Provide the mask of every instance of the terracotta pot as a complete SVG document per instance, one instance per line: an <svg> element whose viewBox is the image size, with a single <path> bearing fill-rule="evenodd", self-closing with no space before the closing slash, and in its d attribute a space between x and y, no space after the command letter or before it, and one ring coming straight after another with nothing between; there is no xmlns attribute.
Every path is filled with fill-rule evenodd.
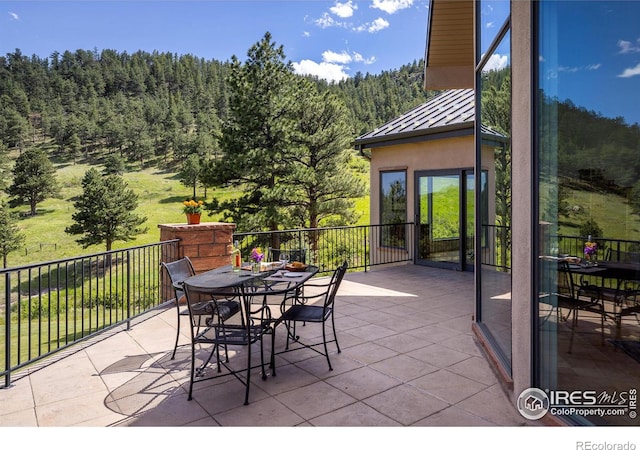
<svg viewBox="0 0 640 450"><path fill-rule="evenodd" d="M200 222L201 214L199 213L192 213L190 214L188 213L186 214L187 218L187 223L190 224L199 224Z"/></svg>

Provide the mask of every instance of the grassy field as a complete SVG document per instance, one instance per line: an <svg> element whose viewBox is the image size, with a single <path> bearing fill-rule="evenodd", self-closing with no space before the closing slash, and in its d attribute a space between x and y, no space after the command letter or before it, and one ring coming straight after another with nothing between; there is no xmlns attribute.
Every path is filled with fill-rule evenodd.
<svg viewBox="0 0 640 450"><path fill-rule="evenodd" d="M15 209L21 217L18 223L26 237L25 247L8 255L8 267L105 251L104 245L96 245L85 249L75 242L75 236L65 234L64 229L73 223L72 218L74 198L82 194L81 181L84 174L91 166L84 164L57 164L57 179L61 186L61 199L48 199L38 205L38 215L34 217L27 216L28 206L22 206ZM128 173L123 176L131 189L139 196L139 205L136 213L148 217L145 225L148 229L146 233L139 235L134 241L126 242L118 241L113 244L114 249L130 247L159 241L160 236L158 224L169 223L187 223L182 210L182 201L193 193L181 184L174 173L152 168ZM369 224L369 196L356 199L357 210L360 215L358 225ZM214 195L220 199L233 195L230 191L208 189L209 199ZM202 221L214 221L220 219L205 214ZM203 196L205 191L199 190L198 195Z"/></svg>
<svg viewBox="0 0 640 450"><path fill-rule="evenodd" d="M640 240L640 216L633 214L628 202L621 196L610 193L580 190L570 190L567 199L570 212L568 216L563 218L559 228L560 234L579 236L579 227L589 218L594 219L603 230L603 236L612 239Z"/></svg>

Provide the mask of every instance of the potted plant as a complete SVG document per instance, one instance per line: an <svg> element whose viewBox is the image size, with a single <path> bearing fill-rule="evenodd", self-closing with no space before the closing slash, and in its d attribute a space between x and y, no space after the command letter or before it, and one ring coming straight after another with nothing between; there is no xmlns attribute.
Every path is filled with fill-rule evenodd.
<svg viewBox="0 0 640 450"><path fill-rule="evenodd" d="M188 224L199 224L202 212L204 208L204 202L201 200L188 199L183 202L183 210L186 215Z"/></svg>

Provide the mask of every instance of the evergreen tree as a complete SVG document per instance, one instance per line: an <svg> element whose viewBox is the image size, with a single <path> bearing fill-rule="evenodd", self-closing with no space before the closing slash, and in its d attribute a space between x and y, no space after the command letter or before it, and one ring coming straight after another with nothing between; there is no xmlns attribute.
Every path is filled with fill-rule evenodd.
<svg viewBox="0 0 640 450"><path fill-rule="evenodd" d="M111 154L105 157L104 163L104 167L102 173L104 175L122 175L125 171L126 166L124 158L118 154Z"/></svg>
<svg viewBox="0 0 640 450"><path fill-rule="evenodd" d="M196 154L190 154L183 163L178 175L180 181L184 186L192 188L193 192L192 198L194 199L197 197L196 192L197 185L201 175L201 162L199 156Z"/></svg>
<svg viewBox="0 0 640 450"><path fill-rule="evenodd" d="M229 90L229 119L224 123L220 145L224 157L216 163L212 185L239 187L243 189L242 195L218 205L215 199L208 209L224 212L224 218L231 218L242 230L277 230L281 221L281 198L271 194L281 179L290 169L283 157L289 151L295 124L292 113L296 100L291 89L295 77L291 65L284 62L285 58L282 46L278 47L271 41L271 35L267 32L263 39L249 49L247 61L242 65L234 55L227 83Z"/></svg>
<svg viewBox="0 0 640 450"><path fill-rule="evenodd" d="M55 175L55 168L44 151L37 148L31 148L22 153L17 159L14 168L14 175L13 184L7 189L7 193L12 197L10 201L10 206L14 207L23 204L30 204L30 215L36 215L36 205L47 198L58 196L59 188Z"/></svg>
<svg viewBox="0 0 640 450"><path fill-rule="evenodd" d="M104 177L94 168L87 170L82 181L83 193L74 203L75 211L72 216L75 223L65 229L65 233L82 236L76 241L85 248L91 245L105 243L107 252L111 250L114 241L131 241L137 234L145 233L148 229L139 227L146 221L146 217L135 215L134 212L137 207L138 197L132 190L128 189L125 181L117 175L111 175Z"/></svg>
<svg viewBox="0 0 640 450"><path fill-rule="evenodd" d="M7 268L7 258L8 254L21 248L25 240L25 236L20 231L9 209L8 205L4 202L0 202L0 257L2 257L3 267Z"/></svg>
<svg viewBox="0 0 640 450"><path fill-rule="evenodd" d="M353 174L348 168L351 157L350 142L353 131L348 124L346 107L334 94L328 91L321 93L305 79L301 79L297 85L298 90L295 115L297 126L291 151L285 157L289 170L279 185L288 192L281 196L281 202L289 202L293 207L290 211L294 219L291 227L309 227L314 228L327 225L346 225L357 221L354 210L355 203L353 199L366 195L366 186L364 180Z"/></svg>
<svg viewBox="0 0 640 450"><path fill-rule="evenodd" d="M8 186L9 176L10 172L9 165L9 160L8 149L0 139L0 191L5 190Z"/></svg>

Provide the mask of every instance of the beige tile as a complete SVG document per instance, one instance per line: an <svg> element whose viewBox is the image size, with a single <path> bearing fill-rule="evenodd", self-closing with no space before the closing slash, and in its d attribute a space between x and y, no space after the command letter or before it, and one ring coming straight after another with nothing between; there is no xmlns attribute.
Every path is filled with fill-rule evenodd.
<svg viewBox="0 0 640 450"><path fill-rule="evenodd" d="M381 413L399 422L403 425L410 425L428 416L449 406L448 404L409 385L403 384L377 395L364 400L364 403Z"/></svg>
<svg viewBox="0 0 640 450"><path fill-rule="evenodd" d="M413 424L413 426L444 427L461 427L484 426L495 426L495 424L455 406L451 406Z"/></svg>
<svg viewBox="0 0 640 450"><path fill-rule="evenodd" d="M34 408L28 408L0 415L0 427L35 427L39 426L36 416ZM2 406L4 407L4 403Z"/></svg>
<svg viewBox="0 0 640 450"><path fill-rule="evenodd" d="M381 345L397 352L402 353L406 353L432 344L432 342L425 341L423 338L420 338L407 334L403 333L389 336L376 340L377 344Z"/></svg>
<svg viewBox="0 0 640 450"><path fill-rule="evenodd" d="M495 385L477 393L474 395L460 402L457 406L473 414L481 417L499 426L520 426L528 423L517 411L514 405L508 399L500 386Z"/></svg>
<svg viewBox="0 0 640 450"><path fill-rule="evenodd" d="M381 427L400 426L400 423L382 414L369 406L362 403L355 403L331 412L311 420L311 424L315 426L348 427L368 427L377 426Z"/></svg>
<svg viewBox="0 0 640 450"><path fill-rule="evenodd" d="M411 357L406 355L398 355L376 363L372 364L371 367L379 371L395 378L403 382L406 382L415 379L432 372L439 370L439 368L423 361Z"/></svg>
<svg viewBox="0 0 640 450"><path fill-rule="evenodd" d="M366 341L372 341L392 335L397 334L397 331L392 330L383 326L375 324L371 324L356 328L348 330L348 333L355 336L360 338Z"/></svg>
<svg viewBox="0 0 640 450"><path fill-rule="evenodd" d="M319 381L319 378L293 364L292 364L277 368L276 372L277 376L268 378L265 383L261 384L261 388L270 395L276 395L280 393L288 391Z"/></svg>
<svg viewBox="0 0 640 450"><path fill-rule="evenodd" d="M429 325L409 331L406 333L426 340L432 342L440 342L445 340L450 339L460 334L459 331L433 324L434 325Z"/></svg>
<svg viewBox="0 0 640 450"><path fill-rule="evenodd" d="M112 418L114 412L104 404L105 395L102 393L90 393L80 396L69 397L53 402L49 402L40 406L36 406L36 415L39 427L52 427L71 426L105 417Z"/></svg>
<svg viewBox="0 0 640 450"><path fill-rule="evenodd" d="M371 364L396 355L399 354L392 350L372 342L366 342L366 343L343 350L342 354L363 364Z"/></svg>
<svg viewBox="0 0 640 450"><path fill-rule="evenodd" d="M258 401L253 402L248 405L225 412L214 415L214 419L223 426L243 426L247 427L274 426L278 427L289 426L295 426L304 422L303 418L296 414L273 397L269 397Z"/></svg>
<svg viewBox="0 0 640 450"><path fill-rule="evenodd" d="M407 355L441 368L445 368L462 361L471 357L470 355L452 349L439 344L433 344L407 353Z"/></svg>
<svg viewBox="0 0 640 450"><path fill-rule="evenodd" d="M400 380L387 375L369 367L363 367L327 379L326 382L348 394L360 400L382 392L400 384Z"/></svg>
<svg viewBox="0 0 640 450"><path fill-rule="evenodd" d="M33 396L31 379L29 377L25 377L19 380L14 380L9 387L0 389L0 424L2 420L2 416L12 413L19 412L26 410L33 410L35 404ZM1 383L5 383L3 379Z"/></svg>
<svg viewBox="0 0 640 450"><path fill-rule="evenodd" d="M499 381L486 359L479 357L472 357L452 365L446 369L450 371L463 376L467 378L484 384L488 386L495 384Z"/></svg>
<svg viewBox="0 0 640 450"><path fill-rule="evenodd" d="M458 375L447 370L442 369L413 380L408 383L448 403L453 404L472 396L482 390L486 389L486 385Z"/></svg>
<svg viewBox="0 0 640 450"><path fill-rule="evenodd" d="M311 419L356 402L355 398L324 382L320 381L311 385L277 395L275 398L286 406L305 419Z"/></svg>

